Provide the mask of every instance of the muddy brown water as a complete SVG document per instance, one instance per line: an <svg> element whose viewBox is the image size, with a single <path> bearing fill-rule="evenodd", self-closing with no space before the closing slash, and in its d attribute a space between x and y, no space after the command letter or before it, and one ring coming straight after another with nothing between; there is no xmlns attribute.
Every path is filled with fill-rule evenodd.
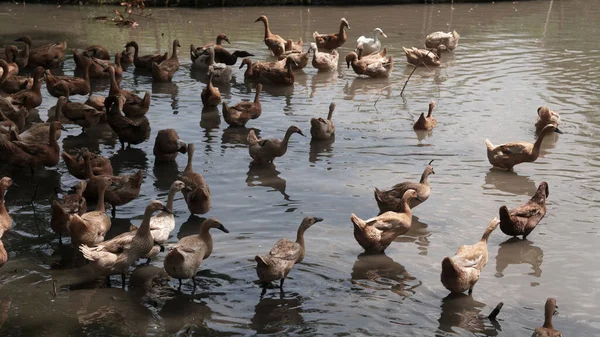
<svg viewBox="0 0 600 337"><path fill-rule="evenodd" d="M124 73L123 88L152 92L150 141L123 151L108 127L100 126L82 135L79 128L69 124L60 141L65 150L86 146L110 158L117 174L144 170L144 181L139 199L119 208L110 236L126 230L131 223L139 224L145 204L153 198L165 199L169 184L181 174L186 158L181 155L173 166L155 166L151 148L158 129L174 127L184 141L196 143L195 167L210 185L214 208L202 217L218 217L232 233L213 232L214 252L203 264L195 293L189 281L178 292L176 280L166 284L160 277L163 255L149 267L136 269L133 285L122 291L119 277L113 277L114 288L84 286L61 289L52 297L52 279L61 284L80 275L67 267L71 253L68 242L61 248L49 227L49 198L57 187L65 191L76 182L63 165L37 173L41 183L32 207L29 201L35 185L28 173L9 172L20 186L7 191L6 201L15 225L3 239L11 258L0 271L0 336L137 336L204 335L471 336L526 336L543 323L543 306L547 297L556 297L560 308L554 324L567 336L600 336L598 225L600 168L598 101L600 70L598 41L600 9L591 2L562 0L450 5L412 5L388 7L289 7L206 9L153 9L151 19L138 18L139 29L120 29L85 18L110 14L112 8L1 4L0 26L5 44L24 33L41 42L67 40L70 48L102 43L114 53L130 40L137 40L143 52L165 52L176 37L181 41L181 68L170 85L152 85L151 78L130 68ZM390 80L363 80L341 65L336 74L318 74L311 66L298 73L294 88L264 88L262 117L247 124L267 137L280 137L292 123L308 133L310 117L326 116L328 104L335 101L336 140L331 144L311 145L309 139L293 135L288 153L266 169L250 169L245 130L229 129L214 110L202 112L200 92L207 77L191 69L187 46L211 41L223 31L231 38L230 49L248 50L260 61L269 57L262 40L263 27L253 19L264 13L269 16L274 33L310 42L313 31L334 32L343 16L350 22L349 41L340 49L343 56L353 48L356 38L380 26L389 36L382 41L396 61ZM472 295L450 297L439 281L440 261L463 244L473 244L502 204L514 206L527 200L541 181L549 182L548 215L526 241L512 242L498 230L489 239L489 261ZM435 159L431 198L414 210L413 228L380 256L364 256L353 237L349 214L370 217L377 213L372 189L419 178L429 160ZM254 255L267 252L280 237L293 238L301 219L308 214L326 219L306 232L307 258L291 272L283 295L273 289L262 297L256 281ZM537 107L547 105L561 114L563 133L544 140L542 156L535 163L518 165L513 173L491 170L485 154L484 138L496 143L533 139ZM461 33L460 46L438 69L418 69L408 84L404 101L398 93L412 68L405 64L401 46L420 46L428 32L454 29ZM177 225L170 242L195 231L202 218L190 215L180 195L175 202ZM438 125L430 135L416 135L410 125L431 99L436 101ZM228 103L253 98L254 92L243 83L243 72L235 67L232 85L220 89ZM56 101L43 88L44 100L38 115L44 121ZM504 301L498 326L481 318ZM108 82L94 82L95 93L107 94ZM62 68L67 75L73 72L74 64L70 56Z"/></svg>

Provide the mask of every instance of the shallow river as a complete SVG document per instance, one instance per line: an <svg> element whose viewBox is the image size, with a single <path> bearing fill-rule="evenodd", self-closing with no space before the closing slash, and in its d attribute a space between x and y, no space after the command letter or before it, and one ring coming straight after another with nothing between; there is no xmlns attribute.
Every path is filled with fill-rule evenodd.
<svg viewBox="0 0 600 337"><path fill-rule="evenodd" d="M68 243L61 248L49 227L49 199L57 186L66 191L75 182L63 165L37 173L41 183L32 206L30 200L35 184L28 173L11 173L18 186L8 190L5 200L16 225L3 239L10 254L9 263L0 270L0 336L173 335L187 331L195 336L226 335L450 336L528 336L543 323L543 306L547 297L557 297L559 311L554 324L567 336L600 336L600 289L598 208L600 204L600 118L598 114L600 66L598 41L600 8L591 1L562 1L474 4L320 8L294 7L210 9L153 9L151 18L138 18L139 29L121 29L86 18L110 14L113 8L0 5L0 27L5 44L22 35L31 35L35 43L67 40L69 48L101 43L114 53L131 40L137 40L143 53L168 51L173 39L179 38L181 67L171 85L153 85L150 76L134 74L132 66L124 73L123 88L152 92L150 140L123 151L108 127L100 126L80 135L80 128L69 124L59 143L68 150L86 146L111 158L117 174L145 170L140 198L118 209L109 237L127 229L130 223L139 225L144 206L153 198L165 199L168 186L182 173L186 158L179 155L176 166L155 167L152 149L157 130L173 126L184 141L196 143L195 167L211 186L213 208L205 217L218 217L231 233L213 232L215 249L198 276L199 288L193 293L190 281L178 293L175 280L165 287L120 289L120 277L113 277L113 288L73 287L52 295L52 279L60 284L75 273L66 267L71 252ZM356 38L380 26L389 36L382 41L397 63L389 81L363 80L341 65L337 74L319 74L310 66L298 73L294 89L265 87L262 117L247 124L265 137L281 137L289 125L296 125L308 133L312 116L326 116L329 102L337 103L335 143L311 147L309 138L293 135L288 153L263 170L250 169L245 130L229 129L216 112L202 112L200 93L207 76L191 70L188 45L211 42L218 33L225 32L233 43L226 48L251 51L259 61L270 57L262 41L263 26L252 21L262 14L268 15L274 32L289 38L311 40L313 31L335 32L342 16L350 22L349 41L340 50L343 56L355 47ZM526 241L512 242L498 229L489 240L489 262L471 296L450 297L439 280L441 260L463 244L474 244L501 205L515 206L528 200L542 180L549 182L548 214ZM418 178L432 158L436 174L431 176L432 196L415 210L411 231L387 249L385 256L365 256L353 237L350 213L366 218L378 213L372 189ZM291 272L283 295L272 289L263 297L256 281L254 255L264 253L281 237L293 238L302 218L308 214L326 219L306 232L307 258ZM552 135L544 141L542 154L536 163L518 165L513 173L491 170L485 154L484 138L496 143L534 139L536 109L544 104L561 113L563 135ZM404 100L399 93L412 67L406 65L401 46L421 46L428 32L456 29L462 36L455 54L446 54L441 69L418 69L407 85ZM195 231L201 219L190 215L180 194L175 201L177 225L170 242ZM439 124L431 134L420 140L411 125L432 99L437 102L436 114ZM225 101L236 102L255 95L243 82L243 72L235 67L232 86L221 89ZM44 121L56 101L44 88L40 117ZM504 302L498 326L478 316L488 314L498 302ZM95 93L107 95L108 82L94 82ZM69 55L62 70L72 75L74 65ZM151 264L161 268L163 255ZM156 272L150 268L138 272Z"/></svg>

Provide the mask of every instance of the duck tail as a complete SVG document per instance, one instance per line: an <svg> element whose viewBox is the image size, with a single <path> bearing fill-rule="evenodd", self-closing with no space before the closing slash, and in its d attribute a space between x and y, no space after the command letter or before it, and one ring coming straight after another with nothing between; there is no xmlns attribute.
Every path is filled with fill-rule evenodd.
<svg viewBox="0 0 600 337"><path fill-rule="evenodd" d="M442 262L441 264L442 268L442 277L446 276L447 277L454 277L458 275L458 270L456 265L453 260L449 257L445 257Z"/></svg>
<svg viewBox="0 0 600 337"><path fill-rule="evenodd" d="M456 32L456 30L453 30L452 34L454 39L458 40L460 37L459 33Z"/></svg>
<svg viewBox="0 0 600 337"><path fill-rule="evenodd" d="M417 130L422 130L426 129L426 125L425 127L426 121L424 113L421 113L420 117L418 119L413 126L414 129Z"/></svg>
<svg viewBox="0 0 600 337"><path fill-rule="evenodd" d="M133 175L130 180L132 181L132 185L136 188L138 188L141 186L143 179L143 173L141 169Z"/></svg>
<svg viewBox="0 0 600 337"><path fill-rule="evenodd" d="M268 256L264 255L256 255L255 257L255 261L257 262L259 266L264 266L266 267L270 265L271 261L271 260Z"/></svg>
<svg viewBox="0 0 600 337"><path fill-rule="evenodd" d="M255 133L254 129L251 129L248 134L247 139L249 145L253 145L259 142L259 140Z"/></svg>
<svg viewBox="0 0 600 337"><path fill-rule="evenodd" d="M313 38L316 39L321 35L317 32L319 31L315 31L313 34Z"/></svg>
<svg viewBox="0 0 600 337"><path fill-rule="evenodd" d="M149 107L150 105L150 101L151 97L150 92L146 91L144 96L143 99L143 106L145 107Z"/></svg>
<svg viewBox="0 0 600 337"><path fill-rule="evenodd" d="M79 248L79 250L87 260L94 261L96 261L97 260L95 254L93 253L95 253L93 249L84 244L81 244Z"/></svg>
<svg viewBox="0 0 600 337"><path fill-rule="evenodd" d="M374 191L374 197L378 205L379 205L382 203L383 203L384 196L384 192L382 191L377 188L375 188Z"/></svg>
<svg viewBox="0 0 600 337"><path fill-rule="evenodd" d="M409 55L410 54L410 50L404 47L402 47L402 48L406 55Z"/></svg>
<svg viewBox="0 0 600 337"><path fill-rule="evenodd" d="M493 151L495 147L491 142L489 139L485 139L485 143L488 150L489 151Z"/></svg>
<svg viewBox="0 0 600 337"><path fill-rule="evenodd" d="M500 223L503 224L508 224L512 223L512 219L511 219L509 211L507 207L507 206L504 205L499 208L499 213Z"/></svg>
<svg viewBox="0 0 600 337"><path fill-rule="evenodd" d="M492 232L497 228L500 223L500 219L499 221L498 217L494 217L488 224L484 233L481 240L487 242L488 239Z"/></svg>
<svg viewBox="0 0 600 337"><path fill-rule="evenodd" d="M353 213L352 215L351 213L351 220L354 225L355 226L361 228L361 229L366 227L367 226L366 222L358 217Z"/></svg>

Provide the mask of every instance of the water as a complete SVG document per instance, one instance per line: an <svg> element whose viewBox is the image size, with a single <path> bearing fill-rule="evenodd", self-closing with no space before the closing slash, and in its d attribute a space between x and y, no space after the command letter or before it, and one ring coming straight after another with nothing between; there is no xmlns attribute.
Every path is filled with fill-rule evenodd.
<svg viewBox="0 0 600 337"><path fill-rule="evenodd" d="M203 265L195 294L189 281L178 293L176 281L149 290L85 287L59 291L53 299L51 282L72 276L73 271L59 265L71 255L67 245L61 249L49 228L49 199L56 185L64 190L75 184L63 165L38 173L43 182L34 201L35 213L29 202L35 184L27 173L12 175L20 187L10 189L5 197L16 227L3 238L11 257L0 276L0 336L173 335L187 331L199 335L304 335L525 336L542 323L545 298L556 297L560 308L554 324L567 336L600 336L597 244L600 234L596 223L600 159L597 110L600 69L597 40L600 11L591 1L530 1L458 5L413 5L390 7L289 7L210 9L153 9L151 19L138 18L140 29L120 29L85 19L92 16L110 14L111 8L1 5L4 42L29 33L38 43L66 39L71 48L103 43L113 53L135 39L145 53L169 50L173 39L181 40L181 67L171 85L152 85L150 77L125 71L123 88L152 92L150 140L129 150L121 150L109 128L101 126L82 136L78 127L70 125L60 141L65 150L86 146L111 158L116 173L130 173L142 167L145 179L139 199L119 208L110 236L126 230L130 223L139 224L145 204L154 197L165 199L168 186L182 172L186 158L180 155L176 167L155 167L151 148L158 129L174 127L184 141L196 143L195 169L203 174L212 191L213 209L205 216L218 217L232 233L214 232L215 252ZM280 137L292 123L308 133L310 117L325 116L330 102L336 102L336 140L328 146L311 146L308 139L294 134L287 154L263 170L250 169L244 131L229 129L213 111L202 114L200 94L205 76L190 69L187 45L210 42L223 31L231 38L230 50L248 50L260 61L269 56L261 40L264 28L253 20L263 13L269 16L274 33L310 42L313 31L336 32L341 17L347 18L353 31L341 54L349 53L356 38L379 26L390 36L383 41L397 63L390 80L364 80L342 66L337 74L318 74L310 67L298 73L294 89L264 88L262 117L247 124L266 137ZM502 204L514 206L527 200L541 181L549 182L548 214L526 242L504 243L509 239L498 230L489 239L489 262L471 296L450 297L439 281L440 261L463 244L473 244ZM363 256L351 232L350 213L369 218L378 212L372 195L373 187L387 187L407 179L417 180L429 160L435 159L431 198L414 211L413 228L381 256ZM253 256L267 251L281 237L293 238L301 219L308 214L326 219L308 231L306 260L291 272L283 298L277 290L260 297ZM513 174L489 169L484 146L486 136L495 143L534 139L536 108L544 104L561 113L563 134L547 138L537 163L518 165ZM455 29L462 35L456 54L445 57L442 69L419 69L408 83L404 101L398 93L412 68L405 64L401 46L420 46L428 32ZM439 123L431 135L419 140L410 125L431 99L437 102L435 114ZM175 204L177 223L171 242L194 231L201 218L190 216L180 195ZM242 72L234 67L235 83L221 90L227 103L253 98L254 92L244 85ZM498 328L478 315L487 315L500 300L504 302ZM39 109L42 120L56 101L44 91L44 102ZM95 83L96 94L107 94L107 82ZM74 65L69 57L63 71L71 75ZM155 268L135 272L156 274ZM162 267L162 256L152 265Z"/></svg>

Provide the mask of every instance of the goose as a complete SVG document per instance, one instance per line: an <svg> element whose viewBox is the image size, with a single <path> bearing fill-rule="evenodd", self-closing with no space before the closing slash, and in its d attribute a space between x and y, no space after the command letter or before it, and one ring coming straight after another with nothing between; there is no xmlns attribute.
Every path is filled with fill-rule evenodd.
<svg viewBox="0 0 600 337"><path fill-rule="evenodd" d="M378 52L381 48L381 42L379 39L380 35L387 38L387 35L379 28L375 28L373 32L373 37L369 38L365 36L362 36L357 39L357 46L363 45L362 46L364 50L364 54L367 55Z"/></svg>

